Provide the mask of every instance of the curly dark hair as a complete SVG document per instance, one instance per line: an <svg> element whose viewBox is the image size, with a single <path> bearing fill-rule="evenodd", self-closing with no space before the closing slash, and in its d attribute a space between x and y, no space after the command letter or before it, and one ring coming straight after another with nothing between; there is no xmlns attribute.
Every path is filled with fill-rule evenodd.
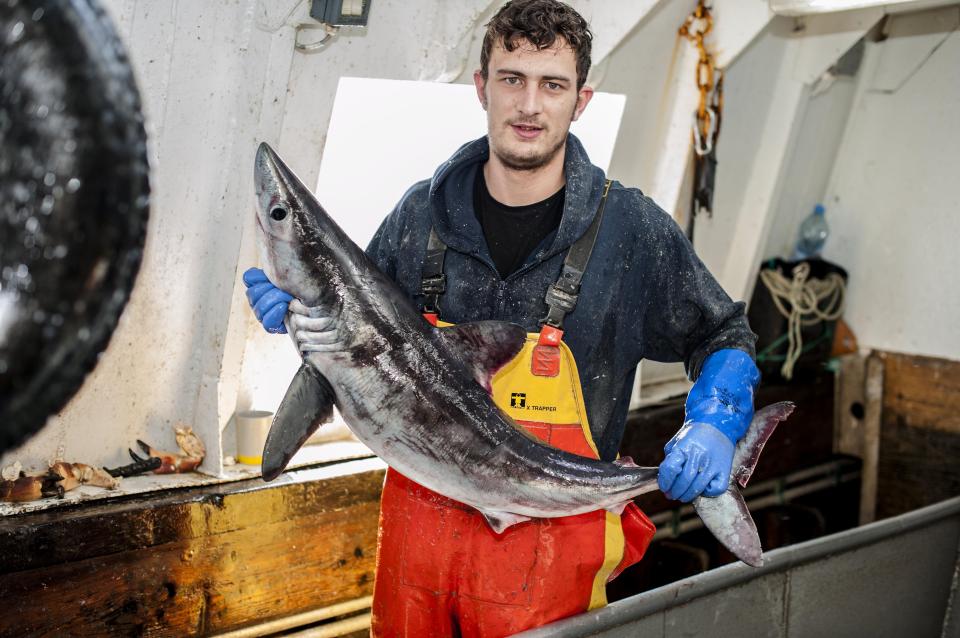
<svg viewBox="0 0 960 638"><path fill-rule="evenodd" d="M508 52L514 50L522 40L527 40L538 49L550 48L558 38L563 38L574 51L577 65L577 90L584 86L591 64L592 34L585 19L571 7L556 0L511 0L502 6L488 24L481 51L481 76L487 80L490 55L494 44L500 42Z"/></svg>

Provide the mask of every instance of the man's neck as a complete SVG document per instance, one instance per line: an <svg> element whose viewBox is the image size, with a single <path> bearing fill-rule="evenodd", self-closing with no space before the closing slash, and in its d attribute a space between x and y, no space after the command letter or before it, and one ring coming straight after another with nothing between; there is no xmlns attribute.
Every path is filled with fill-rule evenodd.
<svg viewBox="0 0 960 638"><path fill-rule="evenodd" d="M565 149L561 149L548 164L533 170L519 170L507 168L493 153L483 167L488 192L496 201L508 206L524 206L545 200L562 188L565 184L564 167Z"/></svg>

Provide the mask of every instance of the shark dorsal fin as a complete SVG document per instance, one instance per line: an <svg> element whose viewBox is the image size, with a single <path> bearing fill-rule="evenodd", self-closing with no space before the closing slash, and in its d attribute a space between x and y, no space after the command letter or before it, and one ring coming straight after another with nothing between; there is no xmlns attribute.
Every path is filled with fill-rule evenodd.
<svg viewBox="0 0 960 638"><path fill-rule="evenodd" d="M526 341L526 332L524 328L516 324L498 321L478 321L437 329L450 351L460 358L472 372L475 379L489 391L492 376L518 354Z"/></svg>

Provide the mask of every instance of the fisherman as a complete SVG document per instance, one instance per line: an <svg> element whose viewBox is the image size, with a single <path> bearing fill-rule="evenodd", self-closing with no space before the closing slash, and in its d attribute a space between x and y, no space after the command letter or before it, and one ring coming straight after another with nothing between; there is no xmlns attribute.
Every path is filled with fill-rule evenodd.
<svg viewBox="0 0 960 638"><path fill-rule="evenodd" d="M403 289L436 326L491 319L520 323L529 332L525 349L493 379L493 399L530 434L567 451L612 462L618 455L637 364L643 359L683 363L694 384L687 397L685 422L666 447L657 482L668 498L688 502L699 495L718 496L728 485L735 444L743 435L753 416L753 392L760 376L753 360L755 338L744 317L744 303L733 303L696 255L676 223L641 191L608 180L568 129L589 104L594 90L587 85L592 38L587 22L572 8L556 0L514 0L505 4L488 24L474 81L480 103L487 114L488 135L464 145L427 180L414 184L385 220L366 250L375 263ZM642 557L655 531L651 521L632 503L620 516L603 510L575 516L526 521L497 534L478 511L431 491L389 469L382 496L373 613L374 636L504 636L606 604L605 583ZM243 274L249 300L266 331L284 333L287 325L302 351L311 344L310 317L257 268Z"/></svg>

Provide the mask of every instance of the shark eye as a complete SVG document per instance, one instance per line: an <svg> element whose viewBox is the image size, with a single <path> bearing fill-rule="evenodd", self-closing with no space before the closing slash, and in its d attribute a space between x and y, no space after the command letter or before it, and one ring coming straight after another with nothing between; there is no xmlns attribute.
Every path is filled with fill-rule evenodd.
<svg viewBox="0 0 960 638"><path fill-rule="evenodd" d="M287 212L284 208L280 207L274 207L270 212L270 217L276 221L281 221L287 216Z"/></svg>

